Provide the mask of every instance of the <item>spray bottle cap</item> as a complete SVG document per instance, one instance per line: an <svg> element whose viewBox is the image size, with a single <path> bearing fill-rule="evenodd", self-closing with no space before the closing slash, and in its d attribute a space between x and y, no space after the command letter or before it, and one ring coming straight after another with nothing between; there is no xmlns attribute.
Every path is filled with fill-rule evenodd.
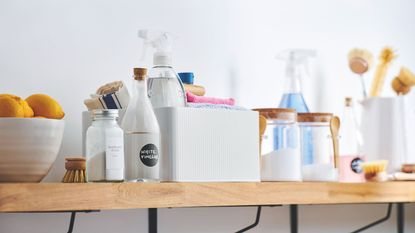
<svg viewBox="0 0 415 233"><path fill-rule="evenodd" d="M278 59L289 61L293 61L300 62L307 60L307 58L314 57L316 56L316 52L315 50L303 49L287 49L289 50L285 50L278 54L276 57Z"/></svg>
<svg viewBox="0 0 415 233"><path fill-rule="evenodd" d="M150 30L143 29L138 31L138 37L143 39L143 49L142 53L141 60L144 60L145 54L146 56L147 47L151 47L155 49L155 51L153 54L153 66L171 66L172 64L171 44L172 36L169 32Z"/></svg>
<svg viewBox="0 0 415 233"><path fill-rule="evenodd" d="M299 66L305 66L307 73L307 62L309 58L317 56L316 55L316 51L314 50L302 49L289 49L284 51L283 51L276 56L277 59L286 61L287 63L286 72L288 76L294 76L296 71L296 67Z"/></svg>

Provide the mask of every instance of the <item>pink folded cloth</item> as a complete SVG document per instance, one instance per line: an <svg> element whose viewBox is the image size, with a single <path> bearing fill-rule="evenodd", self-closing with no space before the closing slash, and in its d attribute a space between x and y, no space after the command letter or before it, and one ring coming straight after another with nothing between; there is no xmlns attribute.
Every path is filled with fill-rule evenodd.
<svg viewBox="0 0 415 233"><path fill-rule="evenodd" d="M187 91L186 94L187 98L187 102L194 103L203 103L218 104L222 104L231 105L231 106L235 105L235 100L232 98L227 99L223 99L211 97L197 96Z"/></svg>

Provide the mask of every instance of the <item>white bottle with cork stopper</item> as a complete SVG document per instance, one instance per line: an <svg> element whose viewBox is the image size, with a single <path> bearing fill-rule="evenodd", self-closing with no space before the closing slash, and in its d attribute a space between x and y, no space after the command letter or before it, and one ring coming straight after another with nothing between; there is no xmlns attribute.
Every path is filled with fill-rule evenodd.
<svg viewBox="0 0 415 233"><path fill-rule="evenodd" d="M147 85L146 81L147 73L147 69L143 68L134 68L134 85L135 93L127 108L125 115L122 122L122 128L124 129L125 137L125 170L126 172L125 177L127 181L137 182L159 181L160 177L159 165L160 163L160 130L158 122L147 94Z"/></svg>

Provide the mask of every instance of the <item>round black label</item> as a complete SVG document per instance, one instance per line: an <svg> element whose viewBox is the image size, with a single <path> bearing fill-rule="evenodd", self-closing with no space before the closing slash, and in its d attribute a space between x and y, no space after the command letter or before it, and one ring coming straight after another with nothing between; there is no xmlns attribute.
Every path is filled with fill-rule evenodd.
<svg viewBox="0 0 415 233"><path fill-rule="evenodd" d="M351 166L350 164L352 171L353 171L358 174L362 173L362 169L360 165L363 162L362 159L358 158L353 159L351 162Z"/></svg>
<svg viewBox="0 0 415 233"><path fill-rule="evenodd" d="M159 157L159 153L157 148L156 145L152 144L148 144L141 148L140 153L140 159L142 163L149 167L151 167L155 166L158 162Z"/></svg>

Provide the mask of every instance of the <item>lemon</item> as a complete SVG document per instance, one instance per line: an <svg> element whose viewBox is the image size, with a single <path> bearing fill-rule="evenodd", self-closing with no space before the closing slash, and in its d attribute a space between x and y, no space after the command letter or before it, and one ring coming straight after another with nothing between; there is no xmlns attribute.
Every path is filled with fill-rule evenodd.
<svg viewBox="0 0 415 233"><path fill-rule="evenodd" d="M34 116L34 112L33 111L26 101L15 95L9 94L0 94L0 97L8 97L13 99L18 102L18 104L22 106L23 107L24 117L32 117Z"/></svg>
<svg viewBox="0 0 415 233"><path fill-rule="evenodd" d="M9 96L3 95L1 95L0 98L0 117L24 117L24 111L23 106L19 104L19 101Z"/></svg>
<svg viewBox="0 0 415 233"><path fill-rule="evenodd" d="M34 115L34 114L33 110L25 100L21 99L21 104L23 108L24 112L24 117L28 118L29 117L33 117Z"/></svg>
<svg viewBox="0 0 415 233"><path fill-rule="evenodd" d="M61 107L58 102L49 96L45 94L35 94L30 96L26 99L26 100L29 106L33 109L35 118L36 117L42 117L56 119L62 119L65 115Z"/></svg>

